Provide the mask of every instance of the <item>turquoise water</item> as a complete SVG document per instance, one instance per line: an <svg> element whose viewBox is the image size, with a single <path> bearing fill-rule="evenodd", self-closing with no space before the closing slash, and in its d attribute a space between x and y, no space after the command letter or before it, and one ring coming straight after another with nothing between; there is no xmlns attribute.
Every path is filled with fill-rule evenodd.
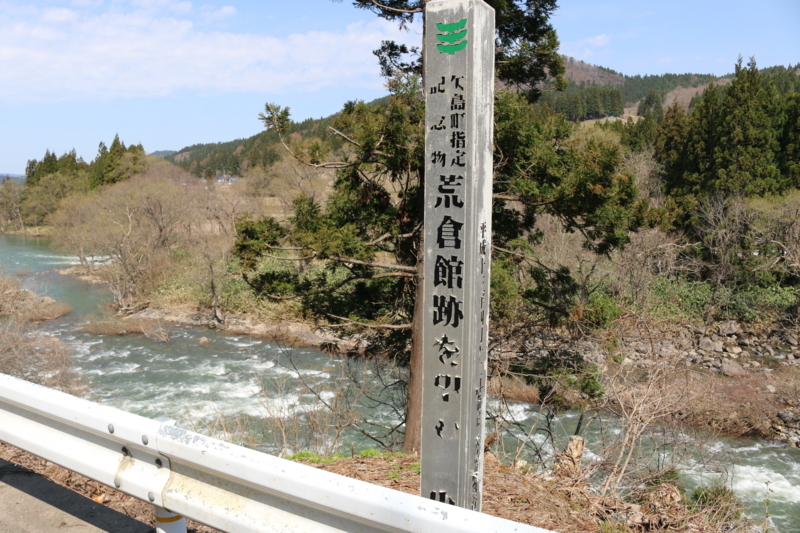
<svg viewBox="0 0 800 533"><path fill-rule="evenodd" d="M40 324L45 332L64 341L71 349L77 370L89 386L91 399L150 418L169 416L180 420L191 427L200 429L234 417L266 418L272 413L289 414L319 407L318 399L307 392L307 386L321 390L330 389L331 377L330 370L342 361L312 349L286 349L274 343L245 336L226 335L214 330L174 327L168 344L142 335L115 336L90 334L81 327L102 311L99 307L112 301L108 292L102 287L59 274L57 270L74 266L78 261L50 249L48 239L0 235L0 273L20 278L23 287L72 305L73 311L60 319ZM204 337L211 341L205 345L201 341Z"/></svg>
<svg viewBox="0 0 800 533"><path fill-rule="evenodd" d="M110 299L107 290L55 272L78 263L74 259L52 250L47 239L0 235L0 274L19 276L24 287L68 303L75 309L68 316L41 325L48 334L61 338L72 350L77 368L90 387L89 399L148 417L172 416L183 426L199 430L208 429L220 437L235 437L234 420L244 421L251 433L261 420L290 419L292 414L322 412L319 398L307 392L309 387L320 392L322 400L331 400L337 391L348 386L348 379L336 372L342 361L312 349L284 350L276 344L246 336L233 336L196 328L174 328L168 344L139 335L120 337L88 334L80 327ZM682 464L686 474L683 481L688 488L711 483L725 471L731 487L746 504L753 519L764 519L765 482L769 482L772 520L783 533L800 531L800 450L753 439L716 439L708 439L698 455L686 457ZM597 455L602 443L620 431L616 420L607 420L602 426L595 424L589 427L586 461L601 460ZM536 407L517 403L502 413L527 426L539 419ZM577 413L563 413L553 420L561 446L577 423ZM363 415L388 426L399 422L397 416L384 408ZM349 450L350 441L364 448L368 443L351 435L340 441ZM274 453L295 451L284 446L256 446ZM716 466L709 471L704 459L716 456ZM204 336L212 342L200 344ZM493 411L502 411L495 402ZM660 453L654 446L653 455Z"/></svg>

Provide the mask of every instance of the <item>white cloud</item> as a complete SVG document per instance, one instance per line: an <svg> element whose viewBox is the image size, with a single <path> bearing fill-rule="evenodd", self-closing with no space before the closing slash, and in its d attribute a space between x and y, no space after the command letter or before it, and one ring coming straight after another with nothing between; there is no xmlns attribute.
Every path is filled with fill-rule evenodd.
<svg viewBox="0 0 800 533"><path fill-rule="evenodd" d="M63 23L73 21L77 16L75 11L65 8L54 8L45 10L42 17L45 22Z"/></svg>
<svg viewBox="0 0 800 533"><path fill-rule="evenodd" d="M104 0L72 0L71 5L78 7L98 7L104 3Z"/></svg>
<svg viewBox="0 0 800 533"><path fill-rule="evenodd" d="M164 96L187 90L213 94L229 92L310 92L333 86L350 87L380 87L377 64L371 52L383 39L412 40L417 36L399 30L388 21L358 22L340 30L311 32L278 38L267 35L204 30L188 17L175 14L192 8L190 3L167 0L135 0L135 8L123 9L120 4L100 12L79 7L86 0L74 0L72 9L18 9L0 2L0 100L12 103L35 102L110 100L115 98ZM237 10L230 5L210 12L222 16L234 16Z"/></svg>
<svg viewBox="0 0 800 533"><path fill-rule="evenodd" d="M609 45L612 40L612 36L604 34L594 36L575 41L561 43L560 53L579 59L587 59L598 54L597 48L602 48Z"/></svg>
<svg viewBox="0 0 800 533"><path fill-rule="evenodd" d="M598 47L605 46L609 44L611 40L611 36L605 34L601 34L596 36L587 38L578 42L581 44L586 44L592 46Z"/></svg>
<svg viewBox="0 0 800 533"><path fill-rule="evenodd" d="M215 20L219 20L227 18L239 14L235 7L231 6L225 6L217 10L210 10L203 14L203 17L206 22L211 22Z"/></svg>

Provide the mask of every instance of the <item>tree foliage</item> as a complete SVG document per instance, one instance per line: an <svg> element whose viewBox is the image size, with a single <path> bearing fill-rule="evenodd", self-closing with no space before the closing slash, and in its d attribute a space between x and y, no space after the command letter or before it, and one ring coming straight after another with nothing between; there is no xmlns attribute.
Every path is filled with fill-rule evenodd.
<svg viewBox="0 0 800 533"><path fill-rule="evenodd" d="M549 107L564 115L571 121L575 121L622 115L624 111L624 103L621 90L617 87L603 87L589 86L580 91L569 91L563 94L549 93L543 97L542 102Z"/></svg>
<svg viewBox="0 0 800 533"><path fill-rule="evenodd" d="M735 79L725 88L713 84L705 90L688 117L674 105L669 109L659 132L657 157L664 167L665 182L671 195L702 198L709 194L742 195L763 195L779 193L800 185L794 172L796 125L796 95L780 96L771 76L764 77L758 70L754 58L744 67L741 58L736 65Z"/></svg>
<svg viewBox="0 0 800 533"><path fill-rule="evenodd" d="M541 95L541 85L546 82L552 83L558 90L566 87L563 58L558 52L559 42L549 19L557 6L556 0L487 0L488 4L495 10L496 26L495 54L496 72L498 80L526 92L531 100L535 101ZM379 49L374 51L379 60L383 74L388 77L400 72L422 74L422 58L420 48L407 46L390 41L384 41ZM371 11L381 18L396 22L405 30L416 18L422 15L427 0L391 0L384 2L369 0L353 0L353 6Z"/></svg>
<svg viewBox="0 0 800 533"><path fill-rule="evenodd" d="M28 225L40 225L45 223L49 215L56 211L61 201L74 194L86 194L89 190L127 180L146 170L146 155L142 145L133 145L126 148L123 142L116 135L109 149L102 141L99 146L97 157L88 164L78 157L74 149L58 157L48 149L41 161L29 160L26 167L26 182L20 198L20 207L21 219Z"/></svg>

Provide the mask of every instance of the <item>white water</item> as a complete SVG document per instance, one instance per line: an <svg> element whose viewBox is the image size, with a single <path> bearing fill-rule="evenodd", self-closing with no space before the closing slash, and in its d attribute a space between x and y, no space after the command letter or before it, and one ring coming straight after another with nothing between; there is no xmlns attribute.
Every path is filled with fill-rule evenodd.
<svg viewBox="0 0 800 533"><path fill-rule="evenodd" d="M182 425L200 430L207 429L222 438L233 438L232 430L220 429L219 423L243 417L251 422L271 418L289 418L323 409L319 399L307 391L305 384L321 391L320 398L329 402L348 381L334 372L339 361L313 349L285 351L275 344L245 336L226 336L214 331L176 328L169 345L140 336L115 337L91 335L80 330L80 324L108 297L101 289L55 273L50 270L76 264L73 259L50 251L47 242L0 236L0 273L29 272L21 276L26 287L74 305L76 311L63 319L45 324L47 334L61 338L72 348L77 367L91 387L90 399L151 418L169 416L179 419ZM726 482L748 506L751 517L757 520L764 518L764 501L769 481L770 514L782 533L800 531L800 450L754 439L711 439L696 455L724 457L720 467L727 472ZM721 474L708 472L698 459L687 458L682 465L686 472L682 482L689 490L722 479ZM601 432L592 424L586 434L589 442L584 461L599 461L600 444L620 433L621 428L608 420ZM528 425L541 418L534 406L513 403L503 415ZM555 448L560 448L577 423L577 413L563 413L554 418L553 423L559 432ZM399 423L394 414L385 410L369 414L372 418L388 425ZM545 434L537 433L532 438L550 454L553 450ZM497 402L489 402L490 411L499 412L504 408ZM199 339L204 336L213 341L200 346ZM365 447L370 444L362 440L358 445Z"/></svg>

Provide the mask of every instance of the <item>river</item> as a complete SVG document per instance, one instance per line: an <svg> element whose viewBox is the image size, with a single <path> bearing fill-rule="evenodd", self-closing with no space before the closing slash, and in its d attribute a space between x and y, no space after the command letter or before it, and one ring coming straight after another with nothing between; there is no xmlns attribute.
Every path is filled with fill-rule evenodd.
<svg viewBox="0 0 800 533"><path fill-rule="evenodd" d="M348 379L339 373L344 361L313 349L286 350L276 344L242 335L229 335L208 329L173 327L169 344L140 335L116 336L89 334L81 328L111 298L105 289L56 272L77 263L76 259L51 250L47 239L0 235L0 274L19 276L24 287L72 305L73 313L42 325L46 333L59 338L71 348L77 369L88 385L89 399L151 418L166 416L178 419L180 425L275 453L291 453L300 444L350 452L350 446L366 447L369 442L350 433L333 442L328 435L322 442L302 441L292 435L293 428L287 422L293 415L319 413L318 424L330 424L319 399L332 400L338 387L345 387ZM683 484L690 489L711 482L716 475L703 466L707 457L722 457L720 467L728 472L728 484L747 507L750 517L763 521L769 482L770 513L775 526L783 533L800 531L800 450L770 442L752 439L709 438L701 446L700 453L683 461ZM587 432L588 450L597 450L604 435L620 430L607 420L604 428L595 423ZM505 413L523 423L530 423L537 418L536 407L518 403ZM384 406L369 413L370 418L386 426L397 423L397 416ZM563 413L555 419L563 435L568 435L577 422L576 413ZM309 387L317 391L317 396L308 392ZM588 452L584 459L592 460L592 453ZM264 444L277 439L283 443Z"/></svg>

